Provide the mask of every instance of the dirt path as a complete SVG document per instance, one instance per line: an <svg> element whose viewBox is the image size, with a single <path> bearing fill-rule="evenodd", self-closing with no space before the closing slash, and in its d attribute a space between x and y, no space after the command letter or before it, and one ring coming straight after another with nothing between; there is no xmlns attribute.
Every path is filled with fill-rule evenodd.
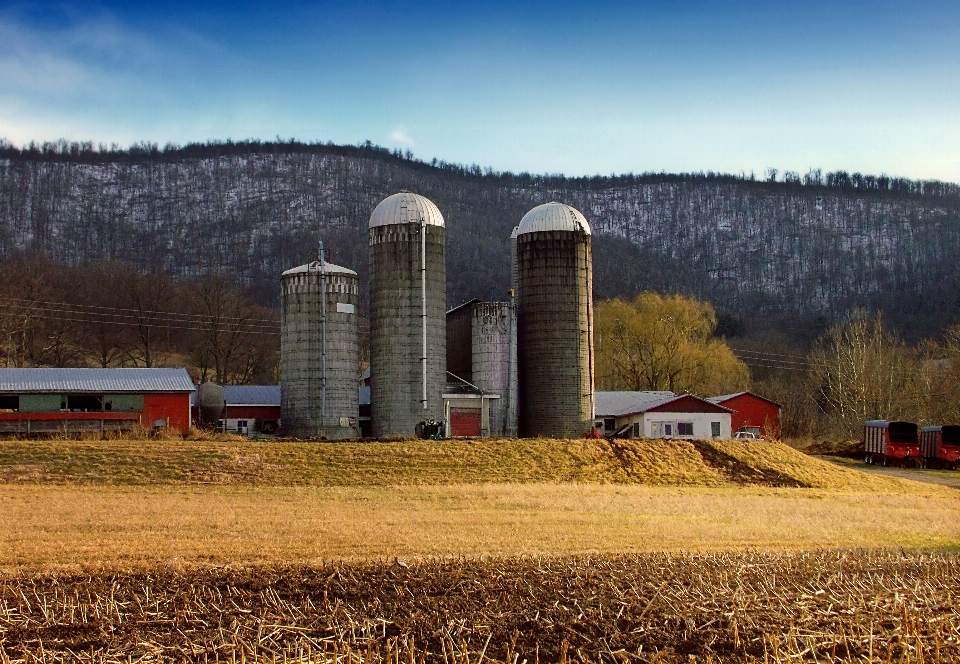
<svg viewBox="0 0 960 664"><path fill-rule="evenodd" d="M822 456L821 459L843 467L867 472L951 487L960 490L960 471L919 469L894 467L887 467L876 465L869 465L860 460L841 457L827 456Z"/></svg>

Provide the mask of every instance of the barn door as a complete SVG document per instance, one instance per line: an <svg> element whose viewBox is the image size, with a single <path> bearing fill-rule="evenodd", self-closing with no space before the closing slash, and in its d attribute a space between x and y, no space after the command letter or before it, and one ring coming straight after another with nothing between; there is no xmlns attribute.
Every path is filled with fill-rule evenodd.
<svg viewBox="0 0 960 664"><path fill-rule="evenodd" d="M455 437L479 437L481 434L481 410L477 409L472 409L451 407L450 412L451 435Z"/></svg>

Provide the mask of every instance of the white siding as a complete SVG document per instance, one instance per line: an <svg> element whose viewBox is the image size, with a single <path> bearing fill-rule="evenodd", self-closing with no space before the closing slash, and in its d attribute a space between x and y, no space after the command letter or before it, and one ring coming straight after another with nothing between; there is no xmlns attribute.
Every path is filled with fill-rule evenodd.
<svg viewBox="0 0 960 664"><path fill-rule="evenodd" d="M683 413L661 412L650 412L630 415L617 418L617 429L629 423L642 423L642 430L639 437L648 438L688 438L707 439L716 437L726 439L732 438L731 417L730 413ZM679 435L678 430L678 423L687 423L692 424L693 433L689 435ZM720 436L712 436L712 425L715 421L720 423ZM666 424L670 424L670 433L666 434Z"/></svg>

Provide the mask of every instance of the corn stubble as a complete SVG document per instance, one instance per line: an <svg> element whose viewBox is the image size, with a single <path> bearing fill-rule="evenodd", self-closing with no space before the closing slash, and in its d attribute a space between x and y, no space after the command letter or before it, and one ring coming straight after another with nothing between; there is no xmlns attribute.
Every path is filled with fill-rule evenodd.
<svg viewBox="0 0 960 664"><path fill-rule="evenodd" d="M829 551L801 553L757 552L551 558L457 559L287 567L156 569L147 571L89 575L8 575L0 580L0 662L322 662L344 664L520 664L592 662L627 664L634 662L960 662L958 607L960 559L956 554Z"/></svg>

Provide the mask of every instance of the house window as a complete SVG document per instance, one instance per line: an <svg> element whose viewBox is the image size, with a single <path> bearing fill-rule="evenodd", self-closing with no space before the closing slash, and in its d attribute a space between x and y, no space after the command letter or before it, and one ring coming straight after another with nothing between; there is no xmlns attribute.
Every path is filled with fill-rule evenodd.
<svg viewBox="0 0 960 664"><path fill-rule="evenodd" d="M248 421L246 420L238 420L237 424L237 428L238 432L243 432L247 429L248 425Z"/></svg>
<svg viewBox="0 0 960 664"><path fill-rule="evenodd" d="M615 418L605 418L603 421L603 427L605 431L613 431L615 427Z"/></svg>
<svg viewBox="0 0 960 664"><path fill-rule="evenodd" d="M721 433L721 422L711 422L711 433L712 437L716 438L720 437Z"/></svg>
<svg viewBox="0 0 960 664"><path fill-rule="evenodd" d="M664 435L667 436L672 436L673 434L673 428L672 423L664 423L663 426Z"/></svg>
<svg viewBox="0 0 960 664"><path fill-rule="evenodd" d="M693 436L693 422L679 422L677 425L677 435L682 436Z"/></svg>
<svg viewBox="0 0 960 664"><path fill-rule="evenodd" d="M633 425L633 437L636 438L641 438L640 422L634 422Z"/></svg>

